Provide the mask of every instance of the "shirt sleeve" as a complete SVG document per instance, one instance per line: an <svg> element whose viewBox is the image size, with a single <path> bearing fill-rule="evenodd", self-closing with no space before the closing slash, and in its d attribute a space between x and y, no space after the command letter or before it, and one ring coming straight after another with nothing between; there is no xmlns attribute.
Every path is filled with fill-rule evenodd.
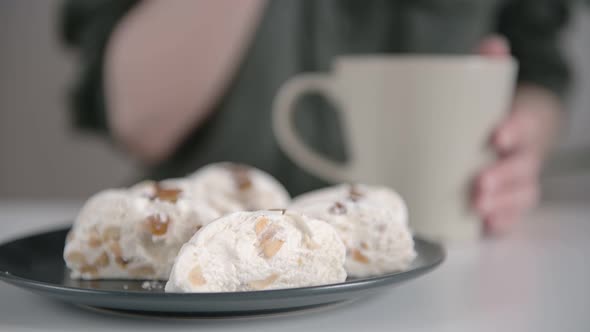
<svg viewBox="0 0 590 332"><path fill-rule="evenodd" d="M61 8L60 27L60 32L63 42L77 53L80 63L80 70L68 97L71 118L74 126L99 132L108 132L103 84L103 75L104 55L107 44L114 29L123 18L139 1L135 0L66 0Z"/></svg>
<svg viewBox="0 0 590 332"><path fill-rule="evenodd" d="M513 55L519 62L519 82L536 84L549 89L562 98L566 92L571 80L571 75L566 60L559 44L560 33L569 20L571 4L569 0L507 0L499 15L498 32L507 37L510 42Z"/></svg>

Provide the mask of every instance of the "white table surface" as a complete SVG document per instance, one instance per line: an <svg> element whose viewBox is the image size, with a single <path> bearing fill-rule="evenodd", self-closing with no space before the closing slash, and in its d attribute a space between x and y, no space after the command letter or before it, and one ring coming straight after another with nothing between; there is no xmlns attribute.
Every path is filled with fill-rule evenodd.
<svg viewBox="0 0 590 332"><path fill-rule="evenodd" d="M590 204L574 203L543 204L531 217L506 236L477 243L454 245L448 249L448 259L432 273L387 291L375 297L329 310L279 317L224 320L170 320L113 316L83 310L74 306L48 299L0 282L0 331L146 331L167 330L196 331L201 330L224 331L271 331L275 332L328 330L351 331L536 331L590 331ZM49 229L73 217L80 204L75 202L0 202L0 242L35 231Z"/></svg>

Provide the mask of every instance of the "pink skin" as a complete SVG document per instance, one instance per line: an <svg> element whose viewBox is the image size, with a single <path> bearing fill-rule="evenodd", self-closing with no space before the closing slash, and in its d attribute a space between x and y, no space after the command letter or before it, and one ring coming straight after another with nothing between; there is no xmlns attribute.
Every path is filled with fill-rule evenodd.
<svg viewBox="0 0 590 332"><path fill-rule="evenodd" d="M517 89L511 110L491 135L490 143L499 158L494 163L484 168L475 179L472 200L473 207L481 217L484 223L484 228L488 234L496 234L505 232L537 204L539 196L539 174L544 157L554 138L559 124L560 105L556 96L541 87L521 85ZM495 57L505 57L510 55L509 45L503 37L493 36L482 41L478 50L479 54Z"/></svg>

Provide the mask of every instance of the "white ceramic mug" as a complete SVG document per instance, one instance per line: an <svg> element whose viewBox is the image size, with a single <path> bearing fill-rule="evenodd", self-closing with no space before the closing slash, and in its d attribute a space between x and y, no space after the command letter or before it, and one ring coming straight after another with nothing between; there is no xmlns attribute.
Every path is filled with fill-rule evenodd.
<svg viewBox="0 0 590 332"><path fill-rule="evenodd" d="M290 79L280 90L275 100L273 114L274 131L280 146L290 158L302 168L322 178L336 182L361 182L387 185L398 190L408 203L411 227L418 234L436 240L471 239L479 237L481 224L468 205L468 195L474 175L494 157L487 145L490 134L509 109L513 92L517 65L512 58L490 58L469 55L441 56L394 55L390 56L347 56L336 59L332 73L305 73ZM295 101L305 93L319 93L325 96L338 111L349 154L349 162L338 163L324 157L304 144L297 134L293 120Z"/></svg>

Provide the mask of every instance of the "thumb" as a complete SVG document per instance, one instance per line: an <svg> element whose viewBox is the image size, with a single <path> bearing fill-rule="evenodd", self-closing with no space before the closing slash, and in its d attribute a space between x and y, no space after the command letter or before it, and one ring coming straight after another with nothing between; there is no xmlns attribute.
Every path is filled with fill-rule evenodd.
<svg viewBox="0 0 590 332"><path fill-rule="evenodd" d="M482 40L479 44L477 48L477 53L484 56L497 57L507 57L510 53L510 48L509 43L505 37L498 35L490 35Z"/></svg>

